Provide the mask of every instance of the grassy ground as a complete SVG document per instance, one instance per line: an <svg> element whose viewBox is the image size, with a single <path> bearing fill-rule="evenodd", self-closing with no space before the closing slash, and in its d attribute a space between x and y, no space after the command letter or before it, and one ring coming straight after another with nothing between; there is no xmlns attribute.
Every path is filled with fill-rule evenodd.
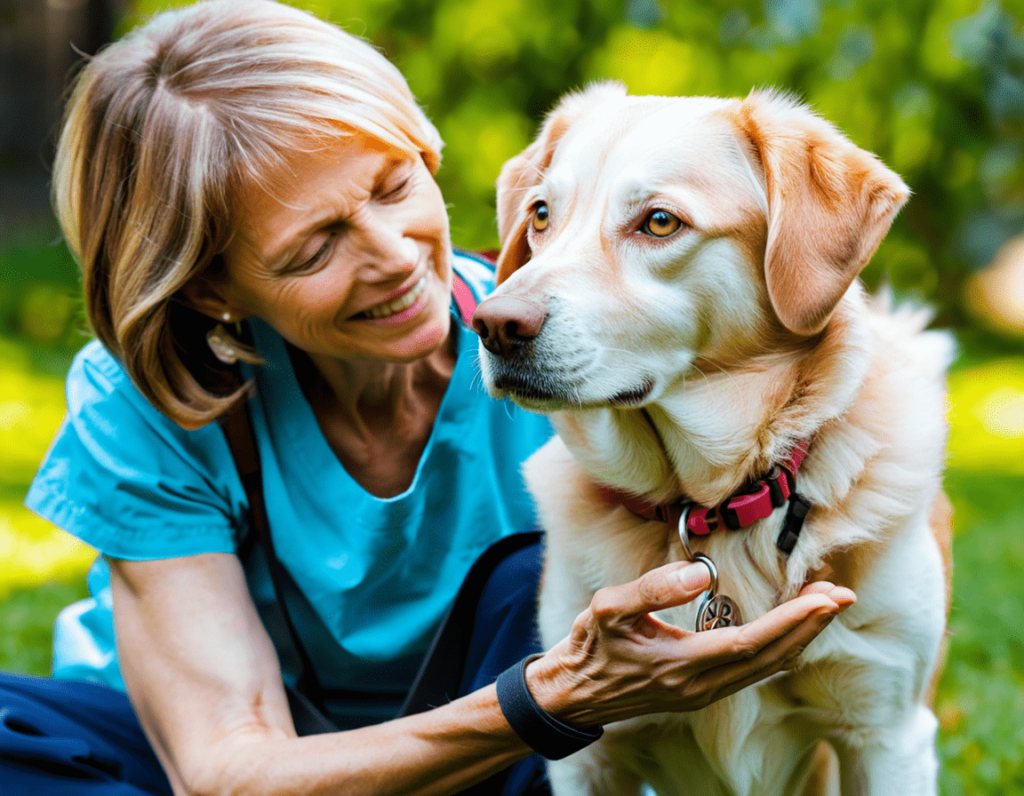
<svg viewBox="0 0 1024 796"><path fill-rule="evenodd" d="M1024 477L998 476L953 470L946 479L956 510L954 554L954 602L950 623L951 641L946 667L937 692L936 711L940 721L940 752L942 759L942 793L948 796L984 794L991 796L1018 796L1024 792L1024 587Z"/></svg>

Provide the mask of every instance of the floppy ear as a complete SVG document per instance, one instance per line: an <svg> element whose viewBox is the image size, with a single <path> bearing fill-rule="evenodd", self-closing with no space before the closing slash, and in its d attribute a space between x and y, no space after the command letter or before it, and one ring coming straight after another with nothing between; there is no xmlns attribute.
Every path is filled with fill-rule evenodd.
<svg viewBox="0 0 1024 796"><path fill-rule="evenodd" d="M505 163L497 181L497 212L499 235L502 246L497 268L498 285L530 259L527 237L529 219L528 208L523 205L523 196L534 186L540 183L551 161L558 143L570 127L595 106L613 98L620 98L626 95L626 88L620 83L610 81L592 84L583 90L565 95L548 115L534 142L525 150Z"/></svg>
<svg viewBox="0 0 1024 796"><path fill-rule="evenodd" d="M766 181L768 208L765 272L769 297L778 317L789 330L802 335L814 335L825 326L841 297L875 252L910 192L901 179L871 154L855 146L834 127L791 98L773 92L755 91L739 107L738 122L759 156Z"/></svg>

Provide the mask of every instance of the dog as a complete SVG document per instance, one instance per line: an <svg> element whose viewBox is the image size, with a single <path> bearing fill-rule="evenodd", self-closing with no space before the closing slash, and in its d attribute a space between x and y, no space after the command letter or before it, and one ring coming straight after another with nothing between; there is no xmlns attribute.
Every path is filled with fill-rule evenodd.
<svg viewBox="0 0 1024 796"><path fill-rule="evenodd" d="M796 667L694 712L658 714L611 724L600 741L549 767L555 796L639 795L645 783L662 796L772 796L823 791L840 783L843 794L918 796L937 793L936 721L929 697L942 660L949 596L949 518L941 484L946 435L945 373L955 351L949 334L926 330L928 311L867 295L858 278L910 193L899 177L805 106L783 93L757 89L744 99L629 96L619 84L601 83L566 96L548 116L533 144L503 167L498 181L499 287L477 310L482 375L491 395L551 416L558 435L527 462L523 471L546 533L546 561L538 617L547 649L563 638L599 588L629 582L653 568L697 555L710 557L730 606L749 621L796 595L806 582L826 578L854 590L859 598L802 653ZM697 601L657 614L677 627L695 628ZM767 511L738 523L753 501ZM838 777L819 767L838 762Z"/></svg>

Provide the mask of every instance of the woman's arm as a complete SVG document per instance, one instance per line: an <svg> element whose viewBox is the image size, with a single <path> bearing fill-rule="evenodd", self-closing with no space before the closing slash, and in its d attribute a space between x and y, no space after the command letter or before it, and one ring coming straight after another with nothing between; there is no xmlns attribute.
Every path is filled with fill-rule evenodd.
<svg viewBox="0 0 1024 796"><path fill-rule="evenodd" d="M118 652L126 685L139 718L177 794L245 794L448 794L502 769L531 752L503 721L493 686L428 713L357 730L300 738L294 732L275 650L252 603L238 558L226 553L143 562L110 560Z"/></svg>
<svg viewBox="0 0 1024 796"><path fill-rule="evenodd" d="M510 765L531 752L504 721L493 685L428 712L356 730L299 738L295 736L275 651L250 599L239 561L229 553L141 562L110 560L118 650L128 694L177 794L243 794L247 796L299 794L452 794ZM646 613L692 600L707 586L687 587L674 573L683 567L677 563L651 572L636 582L600 592L567 639L528 668L529 687L541 704L566 719L595 724L644 713L694 709L781 669L853 598L849 591L818 583L812 591L740 629L693 634L660 623Z"/></svg>

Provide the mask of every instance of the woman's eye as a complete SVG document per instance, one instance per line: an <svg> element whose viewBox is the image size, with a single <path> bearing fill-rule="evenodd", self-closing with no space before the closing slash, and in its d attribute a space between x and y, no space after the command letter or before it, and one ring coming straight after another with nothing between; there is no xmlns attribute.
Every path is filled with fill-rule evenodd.
<svg viewBox="0 0 1024 796"><path fill-rule="evenodd" d="M538 202L533 209L533 218L532 225L534 230L539 231L543 231L547 228L549 221L549 211L545 202Z"/></svg>
<svg viewBox="0 0 1024 796"><path fill-rule="evenodd" d="M410 179L406 178L394 187L388 189L383 193L382 198L385 200L393 200L401 197L410 183Z"/></svg>
<svg viewBox="0 0 1024 796"><path fill-rule="evenodd" d="M312 256L297 264L289 271L292 273L299 273L310 270L317 266L326 256L330 250L334 237L330 235L316 252Z"/></svg>
<svg viewBox="0 0 1024 796"><path fill-rule="evenodd" d="M670 236L676 232L682 227L683 223L679 218L668 212L663 210L653 210L645 219L639 231L652 236L662 238Z"/></svg>

